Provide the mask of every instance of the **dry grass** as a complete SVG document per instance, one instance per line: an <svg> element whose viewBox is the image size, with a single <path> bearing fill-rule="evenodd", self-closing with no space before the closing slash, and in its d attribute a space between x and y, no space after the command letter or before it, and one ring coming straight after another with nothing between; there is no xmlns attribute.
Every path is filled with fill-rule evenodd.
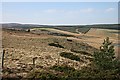
<svg viewBox="0 0 120 80"><path fill-rule="evenodd" d="M48 35L44 36L46 35L39 35L33 34L26 32L7 31L3 30L3 47L6 51L5 56L5 66L11 68L17 68L20 66L18 65L27 64L32 64L32 60L34 57L38 57L36 61L36 65L39 65L45 67L53 66L53 65L57 64L59 57L60 59L60 64L67 64L73 66L71 65L77 64L73 67L78 68L80 68L81 67L77 65L82 65L83 63L84 62L79 62L67 59L68 58L63 58L59 56L59 53L64 51L65 52L70 52L71 47L80 49L82 48L78 48L82 45L81 44L83 44L84 47L85 45L83 43L77 43L78 47L77 46L74 45L76 45L76 41L71 42L67 41L65 37L57 37ZM61 45L65 46L65 48L58 48L53 46L49 46L48 44L54 42L54 41L58 41ZM89 47L88 50L90 50ZM10 63L12 64L9 64Z"/></svg>
<svg viewBox="0 0 120 80"><path fill-rule="evenodd" d="M79 54L79 55L75 53L74 54L79 56L81 59L85 61L85 64L84 62L80 62L72 60L62 57L60 57L59 53L64 52L71 52L71 48L72 49L84 50L89 52L92 54L95 49L94 47L99 48L99 47L105 38L108 34L105 35L102 33L106 31L104 30L98 30L94 29L92 30L86 34L77 34L73 33L72 35L73 35L79 38L72 37L56 36L55 36L44 34L39 34L41 35L34 34L27 32L17 31L3 30L2 33L3 31L2 39L3 43L2 45L6 52L5 55L5 64L4 66L13 69L11 68L19 69L23 69L24 72L24 69L28 69L28 72L31 67L32 63L32 61L34 57L37 57L36 62L36 66L38 66L40 68L44 68L52 66L58 64L58 60L59 61L59 65L63 65L66 64L70 66L76 68L74 69L78 69L82 67L87 66L87 63L88 65L90 61L85 59L84 57L88 57L82 54ZM60 48L47 45L50 43L54 43L52 42L56 42L63 46L64 46L64 48ZM113 43L117 43L118 42L117 37L118 35L110 37L110 39ZM115 47L116 51L117 52L118 52L118 48ZM56 30L55 31L60 32L64 32L62 31ZM65 30L64 33L69 34L69 32L65 32ZM69 41L66 39L69 39L73 41ZM99 33L99 34L97 33L98 31ZM54 31L54 30L50 30L53 31ZM89 46L90 44L91 46ZM93 47L91 47L92 45ZM84 42L86 43L83 43ZM86 44L87 43L89 44Z"/></svg>

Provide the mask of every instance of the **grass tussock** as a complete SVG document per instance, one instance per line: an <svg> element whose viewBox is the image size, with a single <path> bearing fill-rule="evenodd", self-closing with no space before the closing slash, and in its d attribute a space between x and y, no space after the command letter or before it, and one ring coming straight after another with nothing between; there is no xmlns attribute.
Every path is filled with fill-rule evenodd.
<svg viewBox="0 0 120 80"><path fill-rule="evenodd" d="M63 52L61 54L60 52L60 56L71 59L72 60L80 61L80 57L76 55L72 54L74 53Z"/></svg>
<svg viewBox="0 0 120 80"><path fill-rule="evenodd" d="M71 49L72 52L78 53L89 56L91 56L93 55L85 51L83 51Z"/></svg>
<svg viewBox="0 0 120 80"><path fill-rule="evenodd" d="M49 43L49 46L52 46L60 48L65 48L63 46L57 43Z"/></svg>

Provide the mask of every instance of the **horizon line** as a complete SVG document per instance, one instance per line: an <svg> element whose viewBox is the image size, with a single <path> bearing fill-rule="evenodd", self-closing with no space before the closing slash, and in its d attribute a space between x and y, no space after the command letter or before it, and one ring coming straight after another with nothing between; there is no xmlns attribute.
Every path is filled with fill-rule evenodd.
<svg viewBox="0 0 120 80"><path fill-rule="evenodd" d="M36 25L54 25L52 26L59 25L96 25L109 24L120 24L118 23L97 23L85 24L46 24L34 23L27 23L15 22L0 22L0 24L29 24L33 25L31 24Z"/></svg>

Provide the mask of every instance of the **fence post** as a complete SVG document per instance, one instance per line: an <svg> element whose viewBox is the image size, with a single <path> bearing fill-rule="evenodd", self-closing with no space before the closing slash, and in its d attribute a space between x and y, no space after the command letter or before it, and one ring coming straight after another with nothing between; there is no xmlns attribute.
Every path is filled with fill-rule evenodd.
<svg viewBox="0 0 120 80"><path fill-rule="evenodd" d="M34 57L33 60L33 68L35 68L35 61L37 58L38 57Z"/></svg>
<svg viewBox="0 0 120 80"><path fill-rule="evenodd" d="M4 58L5 50L3 50L2 55L2 68L4 68Z"/></svg>

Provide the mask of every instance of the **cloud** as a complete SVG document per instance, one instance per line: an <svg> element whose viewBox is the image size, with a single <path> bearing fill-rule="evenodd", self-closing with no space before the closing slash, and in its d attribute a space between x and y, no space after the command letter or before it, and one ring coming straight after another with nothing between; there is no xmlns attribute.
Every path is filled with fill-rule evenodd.
<svg viewBox="0 0 120 80"><path fill-rule="evenodd" d="M47 9L49 10L44 10L44 12L49 13L54 13L58 11L55 9Z"/></svg>
<svg viewBox="0 0 120 80"><path fill-rule="evenodd" d="M44 10L43 12L48 13L60 13L64 12L64 10L54 9L46 9L48 10Z"/></svg>
<svg viewBox="0 0 120 80"><path fill-rule="evenodd" d="M92 8L89 8L85 9L81 9L80 12L86 13L90 13L94 11L94 9Z"/></svg>
<svg viewBox="0 0 120 80"><path fill-rule="evenodd" d="M96 11L92 8L86 8L84 9L74 10L70 10L58 9L48 9L43 11L43 12L48 13L59 13L68 14L72 14L85 13L90 13Z"/></svg>
<svg viewBox="0 0 120 80"><path fill-rule="evenodd" d="M104 11L108 12L112 12L116 9L112 8L109 8Z"/></svg>

